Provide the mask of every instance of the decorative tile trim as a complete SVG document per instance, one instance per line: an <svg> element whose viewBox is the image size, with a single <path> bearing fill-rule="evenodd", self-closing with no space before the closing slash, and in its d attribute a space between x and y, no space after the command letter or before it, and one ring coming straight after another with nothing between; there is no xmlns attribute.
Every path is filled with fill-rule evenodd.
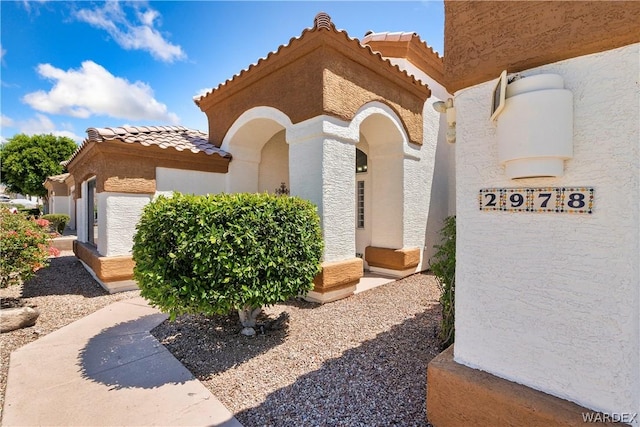
<svg viewBox="0 0 640 427"><path fill-rule="evenodd" d="M594 203L594 187L540 187L536 188L488 188L480 189L478 197L480 211L498 211L544 213L550 212L557 213L592 214Z"/></svg>

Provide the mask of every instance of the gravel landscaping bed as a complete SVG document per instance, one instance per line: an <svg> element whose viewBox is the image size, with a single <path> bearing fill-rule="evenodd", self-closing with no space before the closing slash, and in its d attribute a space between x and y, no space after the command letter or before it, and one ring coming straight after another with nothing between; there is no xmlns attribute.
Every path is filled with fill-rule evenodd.
<svg viewBox="0 0 640 427"><path fill-rule="evenodd" d="M441 315L438 299L439 294L433 275L416 274L407 278L325 305L296 300L266 308L259 320L265 327L254 337L241 336L237 316L180 316L173 322L165 321L151 332L246 426L427 426L425 406L427 363L439 353L437 334ZM12 351L114 302L139 296L139 290L110 295L100 287L71 252L65 252L51 260L50 267L40 270L35 278L23 285L0 289L0 298L4 304L20 299L27 305L36 306L41 313L35 326L0 334L0 408L4 402L9 356Z"/></svg>
<svg viewBox="0 0 640 427"><path fill-rule="evenodd" d="M35 306L41 312L35 326L0 334L0 408L3 408L10 353L15 350L39 338L92 313L114 302L139 296L139 290L110 295L101 287L83 267L71 251L64 251L57 257L52 259L49 267L39 270L34 278L22 285L0 289L0 299L3 305L13 305L20 300L24 305Z"/></svg>
<svg viewBox="0 0 640 427"><path fill-rule="evenodd" d="M326 305L295 301L267 308L262 319L266 330L254 337L241 336L237 316L180 316L173 322L166 321L151 332L246 426L427 426L425 406L426 388L426 368L429 361L439 353L437 335L441 314L438 302L439 293L433 275L418 274ZM288 324L275 329L269 324L284 312L288 313Z"/></svg>

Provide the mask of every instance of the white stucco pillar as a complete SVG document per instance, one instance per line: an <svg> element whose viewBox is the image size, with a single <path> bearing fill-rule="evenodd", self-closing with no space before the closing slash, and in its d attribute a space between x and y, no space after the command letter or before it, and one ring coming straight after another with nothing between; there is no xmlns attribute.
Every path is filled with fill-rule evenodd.
<svg viewBox="0 0 640 427"><path fill-rule="evenodd" d="M351 259L355 257L355 172L355 144L357 140L357 133L338 120L327 116L321 116L296 125L287 133L287 141L289 145L289 171L291 183L290 187L291 195L310 200L317 205L321 219L325 244L324 261L329 262Z"/></svg>
<svg viewBox="0 0 640 427"><path fill-rule="evenodd" d="M109 256L130 255L133 244L133 237L136 231L136 226L141 216L144 206L150 201L152 197L146 194L130 194L104 192L97 193L98 203L98 252L103 256Z"/></svg>
<svg viewBox="0 0 640 427"><path fill-rule="evenodd" d="M522 71L523 79L543 73L561 74L567 88L574 94L573 140L574 158L566 161L563 176L512 180L499 157L498 126L488 120L487 107L491 105L495 81L487 82L456 92L456 106L458 117L456 151L457 209L455 361L603 413L630 414L639 412L640 391L639 292L640 207L638 203L640 157L638 148L640 107L637 88L639 44L575 58ZM592 214L479 210L479 190L485 188L570 188L583 186L595 188ZM527 125L528 115L540 112L533 110L522 114L521 118Z"/></svg>

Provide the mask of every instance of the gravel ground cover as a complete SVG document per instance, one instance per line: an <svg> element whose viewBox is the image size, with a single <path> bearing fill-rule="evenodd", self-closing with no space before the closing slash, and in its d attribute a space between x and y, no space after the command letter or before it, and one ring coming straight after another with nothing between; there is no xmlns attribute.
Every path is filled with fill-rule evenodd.
<svg viewBox="0 0 640 427"><path fill-rule="evenodd" d="M325 305L294 301L269 307L261 318L265 330L254 337L241 336L237 316L180 316L173 322L166 321L153 330L152 334L159 340L246 426L427 426L425 406L427 363L439 353L437 334L441 315L438 300L439 294L433 275L416 274L407 278ZM289 322L274 328L272 321L286 317Z"/></svg>
<svg viewBox="0 0 640 427"><path fill-rule="evenodd" d="M92 313L114 302L139 296L139 291L132 291L111 295L106 292L83 267L71 251L64 251L57 257L52 259L49 267L39 270L34 278L22 285L0 289L0 303L3 307L14 306L18 301L30 306L35 306L41 312L35 326L0 334L0 408L3 408L9 362L9 357L11 352L41 337Z"/></svg>
<svg viewBox="0 0 640 427"><path fill-rule="evenodd" d="M343 300L323 305L297 300L266 308L260 320L264 327L255 337L241 336L237 316L181 316L174 322L164 322L151 332L207 387L228 407L245 426L428 426L425 409L426 367L429 361L439 353L437 333L441 316L438 300L439 293L433 275L417 274ZM98 285L71 252L65 252L51 260L50 267L40 270L35 278L23 285L0 289L1 304L10 304L19 299L27 305L37 306L41 313L36 326L0 334L0 408L4 403L9 356L12 351L114 302L138 296L139 290L110 295Z"/></svg>

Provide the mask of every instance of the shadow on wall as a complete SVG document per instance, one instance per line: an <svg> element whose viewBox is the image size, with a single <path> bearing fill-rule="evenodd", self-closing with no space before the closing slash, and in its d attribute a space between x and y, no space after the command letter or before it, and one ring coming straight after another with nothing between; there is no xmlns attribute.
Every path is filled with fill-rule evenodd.
<svg viewBox="0 0 640 427"><path fill-rule="evenodd" d="M71 255L52 258L48 267L38 270L33 278L24 283L21 296L22 298L26 298L55 295L78 295L88 298L109 295L93 278L86 270L75 256Z"/></svg>
<svg viewBox="0 0 640 427"><path fill-rule="evenodd" d="M281 426L301 426L305 425L326 426L429 426L426 417L426 366L439 352L436 338L440 319L440 305L435 305L359 346L343 353L340 357L326 361L320 369L299 377L295 383L269 394L262 404L234 415L243 425Z"/></svg>
<svg viewBox="0 0 640 427"><path fill-rule="evenodd" d="M148 331L156 325L162 322L168 317L164 314L154 314L141 317L136 320L121 323L106 329L90 339L80 353L78 360L83 378L109 386L114 390L126 388L156 388L168 384L181 384L194 378L192 374L180 364L174 358Z"/></svg>

